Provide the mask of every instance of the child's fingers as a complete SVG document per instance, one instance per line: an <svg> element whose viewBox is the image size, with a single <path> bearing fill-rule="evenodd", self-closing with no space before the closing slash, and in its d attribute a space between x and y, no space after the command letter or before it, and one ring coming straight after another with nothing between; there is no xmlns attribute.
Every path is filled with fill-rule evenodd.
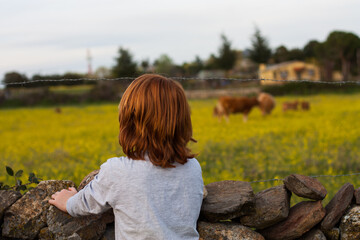
<svg viewBox="0 0 360 240"><path fill-rule="evenodd" d="M51 196L52 199L56 199L55 198L58 193L57 191L56 193L55 193L52 195Z"/></svg>
<svg viewBox="0 0 360 240"><path fill-rule="evenodd" d="M69 191L73 191L77 192L77 190L73 187L69 187L68 189Z"/></svg>
<svg viewBox="0 0 360 240"><path fill-rule="evenodd" d="M54 205L55 204L55 200L51 199L47 202L50 202L48 203Z"/></svg>

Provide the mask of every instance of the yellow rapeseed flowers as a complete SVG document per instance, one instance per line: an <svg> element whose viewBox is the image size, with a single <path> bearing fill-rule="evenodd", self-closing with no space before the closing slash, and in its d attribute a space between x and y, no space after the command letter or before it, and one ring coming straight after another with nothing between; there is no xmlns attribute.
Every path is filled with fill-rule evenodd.
<svg viewBox="0 0 360 240"><path fill-rule="evenodd" d="M360 128L357 123L360 118L360 94L344 95L335 94L300 97L276 97L277 105L271 116L262 117L257 107L250 113L248 122L244 123L241 115L231 115L229 123L224 120L220 121L211 115L217 99L199 100L190 100L194 137L199 143L190 143L193 152L199 154L197 158L202 166L205 183L229 179L247 181L254 181L264 179L283 178L292 173L308 175L333 175L360 172ZM86 174L97 168L109 158L122 155L118 140L117 104L67 106L61 107L61 113L55 113L55 107L0 109L0 181L11 184L10 179L6 176L5 165L9 165L15 169L23 169L25 173L34 172L44 179L68 179L79 183ZM331 195L346 182L352 182L357 188L360 184L360 176L319 178ZM281 109L281 102L295 100L296 99L309 101L311 105L310 111L291 111L283 113ZM262 183L252 183L253 188L257 191L282 183L280 180Z"/></svg>

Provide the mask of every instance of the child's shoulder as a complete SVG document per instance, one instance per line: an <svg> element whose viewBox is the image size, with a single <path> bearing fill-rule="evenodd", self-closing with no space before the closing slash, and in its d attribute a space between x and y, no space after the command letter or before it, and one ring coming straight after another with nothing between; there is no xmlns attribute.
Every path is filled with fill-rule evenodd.
<svg viewBox="0 0 360 240"><path fill-rule="evenodd" d="M123 157L117 157L109 158L106 162L101 165L101 169L109 171L118 170L132 169L147 168L151 167L158 168L153 165L147 157L145 157L145 160L132 160L132 159L125 156L121 156ZM176 168L191 169L196 170L194 171L199 170L201 171L201 166L197 159L195 158L189 158L186 164L175 164Z"/></svg>
<svg viewBox="0 0 360 240"><path fill-rule="evenodd" d="M131 160L129 158L121 156L122 157L115 157L109 158L106 162L102 164L102 168L103 166L107 167L111 167L109 168L113 167L129 164Z"/></svg>
<svg viewBox="0 0 360 240"><path fill-rule="evenodd" d="M189 158L187 163L191 164L192 165L197 167L201 167L200 164L196 158Z"/></svg>
<svg viewBox="0 0 360 240"><path fill-rule="evenodd" d="M193 168L197 169L194 171L197 171L201 173L202 171L201 164L199 162L196 158L193 158L188 160L189 161L192 163L193 167Z"/></svg>
<svg viewBox="0 0 360 240"><path fill-rule="evenodd" d="M112 157L114 158L109 158L107 161L102 164L100 168L104 171L117 169L118 168L122 168L130 163L130 160L126 157Z"/></svg>
<svg viewBox="0 0 360 240"><path fill-rule="evenodd" d="M198 172L199 170L201 173L201 166L197 159L195 158L189 158L187 162L188 163L182 164L177 163L175 164L176 168L180 168L185 170L186 171Z"/></svg>

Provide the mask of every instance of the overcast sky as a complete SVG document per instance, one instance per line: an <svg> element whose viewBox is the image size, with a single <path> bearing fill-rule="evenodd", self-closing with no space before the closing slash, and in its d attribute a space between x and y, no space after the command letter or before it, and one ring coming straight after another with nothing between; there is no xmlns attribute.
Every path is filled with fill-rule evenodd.
<svg viewBox="0 0 360 240"><path fill-rule="evenodd" d="M221 43L220 36L223 32L237 49L245 49L250 47L250 38L254 31L255 24L259 27L263 35L267 37L272 48L284 45L289 48L302 47L311 39L323 41L332 30L350 31L360 36L360 0L200 0L167 1L163 0L64 0L60 1L38 0L0 0L0 79L5 72L16 71L23 73L30 77L36 73L45 74L62 73L69 71L84 73L87 71L86 50L91 50L93 70L100 66L112 67L119 46L129 49L137 62L147 58L152 62L163 53L167 54L178 64L187 61L192 61L197 55L204 59L208 58L211 53L216 53Z"/></svg>

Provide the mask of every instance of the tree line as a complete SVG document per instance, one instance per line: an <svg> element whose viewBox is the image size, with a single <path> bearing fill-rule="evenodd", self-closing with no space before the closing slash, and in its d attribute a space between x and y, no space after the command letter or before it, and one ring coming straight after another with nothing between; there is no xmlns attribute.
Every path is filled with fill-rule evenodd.
<svg viewBox="0 0 360 240"><path fill-rule="evenodd" d="M111 68L103 67L99 67L91 77L86 74L72 73L66 73L62 75L44 75L36 74L29 78L25 75L18 72L9 72L5 74L2 82L6 87L9 83L24 82L30 82L23 87L34 87L48 85L60 85L88 84L93 82L84 80L80 81L48 82L37 82L33 80L53 79L51 80L64 79L102 78L135 77L143 73L150 72L154 72L170 76L195 77L202 70L224 70L226 77L234 67L240 52L244 58L250 59L255 65L263 63L268 64L274 64L294 60L299 60L313 63L319 66L321 70L322 80L331 81L333 72L336 70L341 71L344 81L349 80L351 76L360 76L360 39L355 33L340 31L332 31L323 42L315 40L311 40L302 48L297 48L289 49L283 45L279 46L275 49L271 49L267 38L261 32L259 28L255 28L254 33L251 38L251 44L250 48L240 51L233 48L232 43L223 33L221 36L221 44L218 49L217 53L210 54L209 58L204 60L197 56L192 61L177 65L169 55L165 54L160 55L152 64L147 58L137 63L133 55L129 49L120 47L115 58L115 64ZM21 86L23 85L11 85L11 87ZM256 71L257 67L252 70Z"/></svg>

